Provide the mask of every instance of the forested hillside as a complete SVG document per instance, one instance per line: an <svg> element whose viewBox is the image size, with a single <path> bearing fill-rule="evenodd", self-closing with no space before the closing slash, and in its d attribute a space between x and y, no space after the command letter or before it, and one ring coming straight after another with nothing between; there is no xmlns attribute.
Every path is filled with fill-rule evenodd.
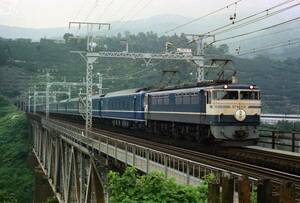
<svg viewBox="0 0 300 203"><path fill-rule="evenodd" d="M28 161L29 157L30 149L28 129L28 125L26 117L24 113L18 110L4 98L0 96L0 167L0 202L15 203L15 202L26 203L32 202L33 178L33 171L29 167Z"/></svg>
<svg viewBox="0 0 300 203"><path fill-rule="evenodd" d="M63 80L63 76L66 76L67 80L75 81L82 80L85 74L85 66L84 62L79 55L69 53L72 50L84 50L86 45L84 40L78 40L68 39L66 34L66 44L59 44L52 40L42 39L39 43L24 39L14 40L0 39L0 71L2 66L7 65L19 67L33 75L39 74L45 69L51 69L57 80ZM254 83L261 87L263 98L263 111L277 113L297 113L297 105L299 105L300 95L299 89L300 87L300 59L296 59L276 60L263 57L258 57L251 59L245 59L229 56L234 62L231 68L237 69L237 74L240 82L247 82ZM162 77L162 71L171 69L179 71L173 82L193 82L196 78L196 66L190 63L181 61L153 61L147 68L142 60L112 59L107 59L101 58L95 66L94 73L101 72L104 76L104 88L108 88L105 92L135 87L150 86L159 85L161 81L167 81L167 79ZM98 43L100 45L97 50L118 51L125 51L125 44L121 41L125 39L129 42L129 52L164 52L166 40L172 42L175 47L187 47L188 40L183 36L176 35L169 37L159 37L154 33L149 33L140 33L136 35L128 33L122 34L112 37L102 37ZM227 54L228 49L226 45L222 45L217 48L213 47L206 50L207 53L220 55Z"/></svg>

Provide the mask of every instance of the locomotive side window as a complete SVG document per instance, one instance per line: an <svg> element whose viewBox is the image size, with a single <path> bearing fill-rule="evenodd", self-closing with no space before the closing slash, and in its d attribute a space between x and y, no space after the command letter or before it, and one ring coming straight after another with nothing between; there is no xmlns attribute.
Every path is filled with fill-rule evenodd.
<svg viewBox="0 0 300 203"><path fill-rule="evenodd" d="M190 97L189 93L187 93L183 95L183 104L190 104Z"/></svg>
<svg viewBox="0 0 300 203"><path fill-rule="evenodd" d="M182 104L182 95L180 94L176 94L175 99L175 104L178 104L176 105L181 104Z"/></svg>
<svg viewBox="0 0 300 203"><path fill-rule="evenodd" d="M191 95L191 104L199 104L199 96L197 92L193 93Z"/></svg>
<svg viewBox="0 0 300 203"><path fill-rule="evenodd" d="M255 91L241 91L240 94L240 99L243 100L258 100L259 98L259 92Z"/></svg>
<svg viewBox="0 0 300 203"><path fill-rule="evenodd" d="M158 105L162 105L163 104L163 100L162 96L158 96Z"/></svg>
<svg viewBox="0 0 300 203"><path fill-rule="evenodd" d="M215 90L217 91L213 91L213 99L216 100L237 100L238 98L238 91L231 91Z"/></svg>
<svg viewBox="0 0 300 203"><path fill-rule="evenodd" d="M164 98L164 103L165 105L169 105L169 95L165 95Z"/></svg>

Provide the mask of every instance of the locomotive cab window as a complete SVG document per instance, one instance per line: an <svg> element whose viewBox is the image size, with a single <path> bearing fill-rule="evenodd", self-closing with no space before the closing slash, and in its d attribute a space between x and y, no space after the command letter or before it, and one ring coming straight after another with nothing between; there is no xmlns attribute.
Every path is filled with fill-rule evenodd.
<svg viewBox="0 0 300 203"><path fill-rule="evenodd" d="M220 90L216 90L214 91L213 92L213 99L216 100L237 100L238 98L238 91L226 91Z"/></svg>
<svg viewBox="0 0 300 203"><path fill-rule="evenodd" d="M240 99L243 100L259 100L259 92L255 91L241 91L240 94Z"/></svg>

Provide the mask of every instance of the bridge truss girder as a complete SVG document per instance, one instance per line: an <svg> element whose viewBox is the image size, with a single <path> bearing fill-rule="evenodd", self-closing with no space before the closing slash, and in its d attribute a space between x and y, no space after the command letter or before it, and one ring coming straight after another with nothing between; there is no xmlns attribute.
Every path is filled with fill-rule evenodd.
<svg viewBox="0 0 300 203"><path fill-rule="evenodd" d="M103 203L107 201L106 194L104 190L103 183L97 169L94 156L88 152L90 151L80 149L75 146L70 144L67 140L63 139L58 132L44 128L38 122L32 122L32 131L34 135L34 154L41 168L48 179L48 181L58 200L61 203L75 202L82 203L90 202Z"/></svg>

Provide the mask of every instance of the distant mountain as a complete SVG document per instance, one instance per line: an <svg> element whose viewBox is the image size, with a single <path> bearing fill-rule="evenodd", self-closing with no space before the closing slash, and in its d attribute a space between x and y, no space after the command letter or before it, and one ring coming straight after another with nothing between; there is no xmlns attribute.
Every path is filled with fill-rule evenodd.
<svg viewBox="0 0 300 203"><path fill-rule="evenodd" d="M39 41L41 37L42 38L44 37L51 38L55 38L63 36L63 35L66 31L66 28L31 28L15 27L0 25L0 37L5 38L9 38L13 39L20 38L28 38L33 40L34 41Z"/></svg>
<svg viewBox="0 0 300 203"><path fill-rule="evenodd" d="M112 27L111 34L123 33L125 31L129 31L132 33L145 32L152 31L161 35L166 31L186 22L192 20L192 18L182 16L178 15L160 15L148 18L122 22L116 21L112 23ZM50 38L62 38L63 34L70 31L70 30L66 27L48 28L31 28L15 27L0 25L0 37L5 38L13 38L11 39L20 38L29 38L33 40L33 41L37 41L41 38L45 37ZM203 21L194 23L190 26L187 26L180 29L176 29L177 34L183 32L188 33L199 32L214 26L216 24L212 22L215 22L219 17L213 19L209 19L208 21ZM72 31L75 31L75 27ZM168 33L172 35L172 32ZM220 16L219 18L224 18Z"/></svg>
<svg viewBox="0 0 300 203"><path fill-rule="evenodd" d="M225 15L215 16L211 18L202 19L186 26L178 28L173 31L166 33L165 32L194 19L179 15L160 15L142 19L134 20L126 22L112 22L112 28L108 35L115 35L118 33L123 33L126 31L135 34L139 32L154 32L160 35L178 33L176 34L187 33L205 33L218 27L231 23L231 22L226 14ZM285 26L281 26L276 29L269 30L255 34L257 35L250 35L243 38L235 38L232 40L222 42L217 44L226 43L229 45L229 50L232 54L236 53L235 49L239 48L241 52L246 51L257 50L257 48L265 47L280 42L286 42L287 40L295 38L300 35L300 27L296 27L292 24L288 24ZM76 33L76 35L85 35L85 30L83 29L78 32L75 27L70 30L66 27L48 28L31 28L13 27L0 25L0 37L5 38L29 38L34 41L38 41L42 38L61 38L67 32ZM217 36L216 39L220 39L255 30L288 20L276 15L275 17L265 20L261 22L252 24L241 29L237 29ZM298 57L299 48L291 43L291 47L283 47L268 51L260 52L243 56L244 57L251 57L258 54L267 55L273 58L277 58ZM286 32L282 31L286 28Z"/></svg>

